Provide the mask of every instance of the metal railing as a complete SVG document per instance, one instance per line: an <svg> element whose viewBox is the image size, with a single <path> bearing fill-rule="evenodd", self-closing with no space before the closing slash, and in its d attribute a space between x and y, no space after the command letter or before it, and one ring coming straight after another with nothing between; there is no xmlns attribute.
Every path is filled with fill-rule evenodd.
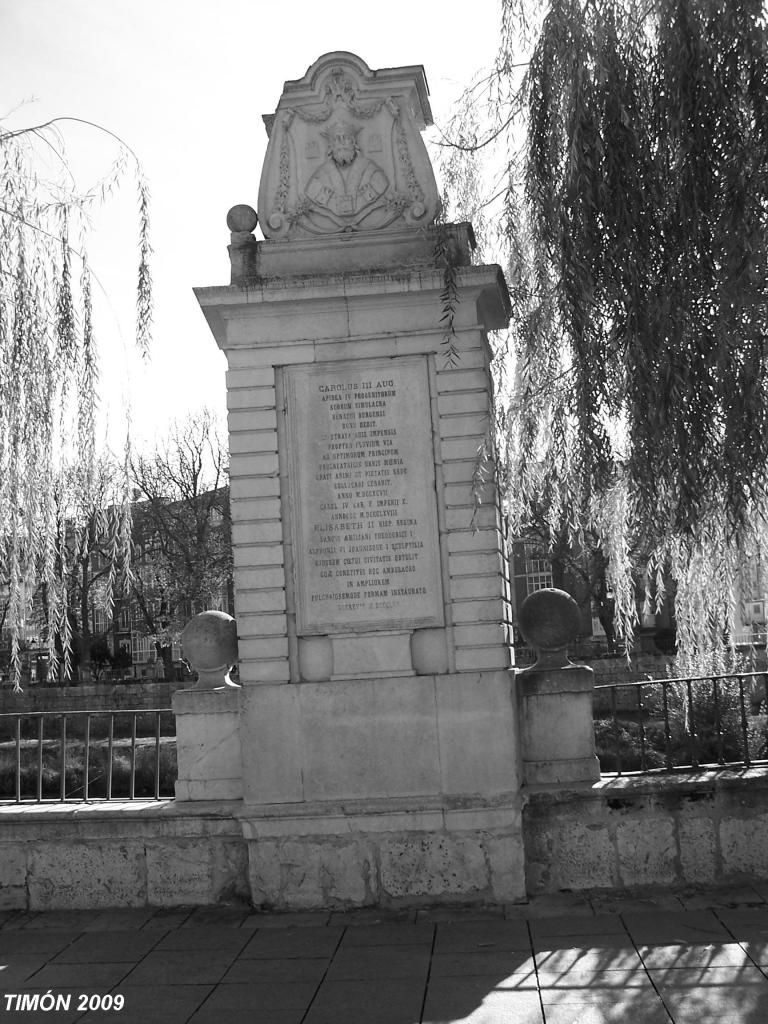
<svg viewBox="0 0 768 1024"><path fill-rule="evenodd" d="M26 712L0 715L0 803L88 802L118 800L158 800L173 797L176 772L175 716L170 708L159 709Z"/></svg>
<svg viewBox="0 0 768 1024"><path fill-rule="evenodd" d="M765 648L768 635L765 631L760 632L746 632L738 633L733 636L733 643L735 647L742 648Z"/></svg>
<svg viewBox="0 0 768 1024"><path fill-rule="evenodd" d="M763 671L684 678L663 678L624 683L597 684L594 689L594 708L596 747L603 774L622 774L680 769L747 767L768 761L768 673Z"/></svg>

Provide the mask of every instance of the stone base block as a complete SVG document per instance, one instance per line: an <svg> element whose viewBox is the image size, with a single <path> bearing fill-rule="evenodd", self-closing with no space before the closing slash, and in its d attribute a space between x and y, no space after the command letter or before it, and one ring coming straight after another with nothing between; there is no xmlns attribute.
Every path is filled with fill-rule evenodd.
<svg viewBox="0 0 768 1024"><path fill-rule="evenodd" d="M519 810L511 808L445 812L436 809L380 815L345 816L346 830L339 826L338 815L311 819L244 818L243 827L248 846L251 899L257 908L282 910L319 909L373 906L414 906L441 903L515 902L525 900L523 852Z"/></svg>
<svg viewBox="0 0 768 1024"><path fill-rule="evenodd" d="M256 254L256 276L267 279L304 274L359 272L362 267L375 267L379 269L426 266L434 266L437 232L434 227L423 230L407 228L400 231L356 231L343 235L344 243L332 246L323 238L301 238L288 241L268 240L259 243ZM443 229L455 261L461 265L469 264L475 243L471 225L467 223L445 225ZM238 274L242 267L233 265L233 283L239 283Z"/></svg>
<svg viewBox="0 0 768 1024"><path fill-rule="evenodd" d="M178 773L176 785L176 798L180 801L206 801L239 800L243 793L239 717L240 689L222 688L215 690L180 690L173 695L173 708L176 716Z"/></svg>
<svg viewBox="0 0 768 1024"><path fill-rule="evenodd" d="M426 799L475 800L480 793L490 804L520 790L519 755L508 671L369 679L335 680L323 683L271 684L244 687L241 693L241 729L244 802L269 812L274 805L293 804L305 808L319 802L387 800L403 802Z"/></svg>
<svg viewBox="0 0 768 1024"><path fill-rule="evenodd" d="M569 665L557 668L530 668L518 672L516 678L520 712L520 726L524 782L530 788L560 786L572 787L596 782L600 777L599 763L595 755L594 725L592 709L594 672L586 666Z"/></svg>

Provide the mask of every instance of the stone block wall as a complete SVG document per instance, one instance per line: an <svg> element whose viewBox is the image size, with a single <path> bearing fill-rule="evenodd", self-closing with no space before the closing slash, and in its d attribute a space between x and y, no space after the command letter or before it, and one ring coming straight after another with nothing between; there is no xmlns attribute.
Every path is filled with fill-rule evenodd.
<svg viewBox="0 0 768 1024"><path fill-rule="evenodd" d="M625 889L643 886L728 885L765 880L768 875L768 768L757 768L735 772L724 771L680 773L605 779L588 789L530 794L523 811L527 891L529 895L567 890L602 889Z"/></svg>
<svg viewBox="0 0 768 1024"><path fill-rule="evenodd" d="M192 813L179 804L163 802L155 804L46 805L0 808L0 908L33 911L88 908L199 905L249 901L246 845L239 824L225 805Z"/></svg>
<svg viewBox="0 0 768 1024"><path fill-rule="evenodd" d="M154 682L138 684L110 684L69 687L29 687L19 695L8 689L0 689L0 713L16 714L29 712L100 711L115 711L123 709L150 709L164 707L169 708L176 685L168 682Z"/></svg>

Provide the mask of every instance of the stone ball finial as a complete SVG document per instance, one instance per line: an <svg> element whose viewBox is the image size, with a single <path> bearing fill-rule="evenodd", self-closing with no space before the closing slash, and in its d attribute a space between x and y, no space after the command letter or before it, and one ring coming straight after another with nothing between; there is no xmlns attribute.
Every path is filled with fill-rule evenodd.
<svg viewBox="0 0 768 1024"><path fill-rule="evenodd" d="M236 685L229 678L229 670L238 660L237 628L235 619L226 613L209 609L194 616L186 625L181 636L182 655L198 674L199 678L194 690L207 690Z"/></svg>
<svg viewBox="0 0 768 1024"><path fill-rule="evenodd" d="M256 211L250 206L246 204L239 204L232 207L227 214L227 226L232 233L250 233L254 231L258 223L258 217Z"/></svg>
<svg viewBox="0 0 768 1024"><path fill-rule="evenodd" d="M575 600L562 589L546 588L530 594L521 605L518 615L518 625L523 638L537 653L536 667L563 667L569 664L565 650L578 636L581 626L581 617L579 607Z"/></svg>

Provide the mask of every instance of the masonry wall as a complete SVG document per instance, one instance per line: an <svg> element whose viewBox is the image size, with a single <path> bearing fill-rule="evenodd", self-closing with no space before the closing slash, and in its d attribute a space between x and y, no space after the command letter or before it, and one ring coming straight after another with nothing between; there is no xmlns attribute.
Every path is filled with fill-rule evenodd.
<svg viewBox="0 0 768 1024"><path fill-rule="evenodd" d="M241 827L225 806L191 813L180 804L167 801L158 803L76 805L64 807L58 804L0 808L0 909L32 910L221 904L231 902L248 902L247 850Z"/></svg>
<svg viewBox="0 0 768 1024"><path fill-rule="evenodd" d="M64 687L29 687L19 695L8 689L0 690L0 714L15 714L46 711L61 712L96 710L102 711L166 708L170 708L172 695L177 688L176 684L161 682L154 683Z"/></svg>
<svg viewBox="0 0 768 1024"><path fill-rule="evenodd" d="M590 789L528 795L523 815L528 896L565 890L621 890L644 886L725 885L764 881L768 875L768 768L740 772L694 773L646 779L603 780ZM248 841L259 849L258 856L276 865L276 837L244 838L235 803L189 809L176 802L154 804L0 807L0 908L29 910L217 904L252 901L248 869ZM459 901L481 903L495 898L479 883ZM420 901L441 901L427 885ZM321 884L320 873L308 877L307 884ZM351 832L346 844L360 843L361 837ZM418 865L403 862L399 868L412 872ZM333 905L344 905L350 901L336 897ZM431 837L439 856L439 838Z"/></svg>
<svg viewBox="0 0 768 1024"><path fill-rule="evenodd" d="M528 795L523 812L527 895L589 889L623 889L645 886L719 885L763 881L768 877L768 768L738 771L696 772L602 780L589 789Z"/></svg>

